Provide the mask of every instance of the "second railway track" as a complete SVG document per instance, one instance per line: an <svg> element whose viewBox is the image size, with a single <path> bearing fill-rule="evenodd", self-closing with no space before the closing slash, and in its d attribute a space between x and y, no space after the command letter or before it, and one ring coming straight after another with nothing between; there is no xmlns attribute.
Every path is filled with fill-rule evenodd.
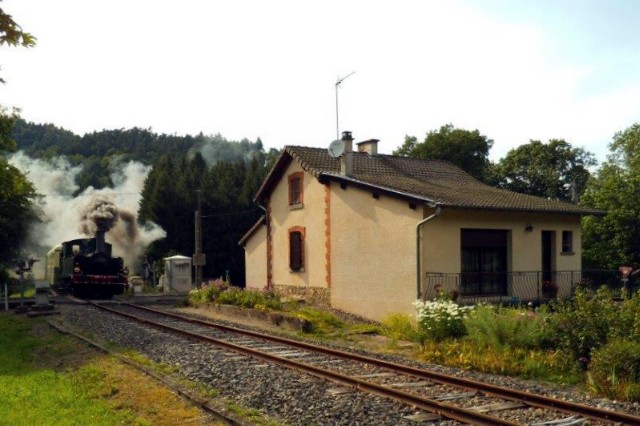
<svg viewBox="0 0 640 426"><path fill-rule="evenodd" d="M640 425L640 417L570 402L448 375L303 342L227 326L137 305L122 303L94 304L99 308L168 332L180 334L190 339L218 346L241 356L248 356L261 362L277 363L338 384L349 391L355 389L394 399L424 412L416 418L426 419L435 418L427 413L464 423L481 425L546 424L566 425L573 424L619 424Z"/></svg>

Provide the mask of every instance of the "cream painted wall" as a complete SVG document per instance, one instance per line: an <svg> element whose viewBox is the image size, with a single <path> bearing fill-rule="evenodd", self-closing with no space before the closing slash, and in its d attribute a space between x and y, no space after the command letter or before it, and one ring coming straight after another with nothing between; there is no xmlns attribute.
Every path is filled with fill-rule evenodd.
<svg viewBox="0 0 640 426"><path fill-rule="evenodd" d="M420 206L416 209L411 209L408 202L382 195L377 199L373 198L371 192L351 186L342 189L338 183L332 181L329 185L330 228L330 259L331 271L330 300L333 307L374 319L382 319L385 315L395 312L414 314L413 303L416 297L416 226L419 221L432 214L435 210ZM422 278L428 273L459 274L461 267L460 235L463 228L510 230L509 271L514 272L540 271L541 267L541 231L555 231L555 271L579 271L581 267L581 230L579 216L454 209L444 208L439 216L424 225L422 249ZM292 161L273 191L269 200L272 242L272 282L276 285L327 288L326 187L306 171L303 178L304 202L303 209L289 209L287 175L304 170L296 161ZM261 287L266 282L267 266L266 227L262 227L246 242L247 285ZM305 227L305 266L303 271L296 272L289 270L289 251L288 230L296 226ZM561 255L562 231L573 231L574 255ZM514 294L523 298L531 296L516 288ZM560 296L569 294L568 284L560 289ZM533 225L533 232L524 231L527 224ZM433 297L433 292L426 297Z"/></svg>
<svg viewBox="0 0 640 426"><path fill-rule="evenodd" d="M411 314L415 313L412 303L416 300L416 255L415 226L423 217L423 210L420 206L414 210L410 209L408 202L380 195L379 199L374 199L371 193L351 186L341 190L340 185L333 181L330 185L331 191L331 258L332 270L331 303L334 307L370 318L379 320L389 313L400 312Z"/></svg>
<svg viewBox="0 0 640 426"><path fill-rule="evenodd" d="M303 184L303 208L290 210L289 205L287 176L293 173L303 171L298 162L292 161L272 193L269 201L273 255L272 264L272 281L274 285L326 287L325 210L325 186L321 184L310 174L304 171ZM305 227L304 254L304 271L291 271L289 267L289 229L296 226Z"/></svg>
<svg viewBox="0 0 640 426"><path fill-rule="evenodd" d="M423 249L425 266L424 273L461 273L461 263L460 237L462 228L479 229L501 229L510 231L509 272L527 272L540 271L542 263L542 231L555 231L555 249L554 258L556 271L581 271L581 236L580 217L571 215L503 212L474 210L443 209L441 215L424 227ZM574 255L561 254L562 231L572 231ZM533 297L522 289L513 288L513 295L524 298ZM568 281L559 291L561 296L569 293L570 289ZM528 223L533 226L533 232L527 232L525 228ZM431 291L427 293L427 298L433 297L434 293Z"/></svg>
<svg viewBox="0 0 640 426"><path fill-rule="evenodd" d="M244 249L245 251L245 270L246 288L263 289L267 284L267 243L266 239L267 233L267 227L263 225L256 230L254 232L246 242Z"/></svg>

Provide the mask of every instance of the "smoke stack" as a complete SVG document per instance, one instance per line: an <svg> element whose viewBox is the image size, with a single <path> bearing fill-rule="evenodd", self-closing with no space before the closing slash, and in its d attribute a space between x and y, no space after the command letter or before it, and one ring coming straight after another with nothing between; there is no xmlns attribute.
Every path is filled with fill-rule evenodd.
<svg viewBox="0 0 640 426"><path fill-rule="evenodd" d="M344 142L345 149L341 157L341 174L349 177L353 177L353 139L351 131L343 131L341 140Z"/></svg>
<svg viewBox="0 0 640 426"><path fill-rule="evenodd" d="M99 252L106 253L105 246L105 234L109 229L109 225L106 221L102 220L97 220L95 223L97 228L95 234L96 244L95 253Z"/></svg>
<svg viewBox="0 0 640 426"><path fill-rule="evenodd" d="M377 139L370 139L358 143L356 144L358 148L358 152L363 152L367 153L372 156L374 156L378 154L378 144L379 140Z"/></svg>
<svg viewBox="0 0 640 426"><path fill-rule="evenodd" d="M96 246L95 253L100 252L104 253L105 251L105 231L98 230L95 235L96 241Z"/></svg>

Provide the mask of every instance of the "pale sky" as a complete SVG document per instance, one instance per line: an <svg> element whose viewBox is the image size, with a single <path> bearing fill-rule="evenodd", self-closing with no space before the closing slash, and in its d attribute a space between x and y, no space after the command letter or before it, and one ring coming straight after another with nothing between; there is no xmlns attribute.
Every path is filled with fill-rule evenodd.
<svg viewBox="0 0 640 426"><path fill-rule="evenodd" d="M583 147L604 159L613 135L640 120L640 0L572 0L338 1L108 0L4 0L0 6L39 41L34 49L0 47L0 75L8 82L0 88L0 105L21 107L24 120L52 123L80 134L104 129L142 127L160 133L219 134L233 140L261 138L267 149L288 144L326 147L336 136L335 81L354 71L339 89L340 130L351 130L356 140L380 138L380 150L386 154L401 145L406 134L423 138L426 132L447 123L470 130L477 129L495 141L490 157L496 161L512 148L533 139L563 138L574 146Z"/></svg>

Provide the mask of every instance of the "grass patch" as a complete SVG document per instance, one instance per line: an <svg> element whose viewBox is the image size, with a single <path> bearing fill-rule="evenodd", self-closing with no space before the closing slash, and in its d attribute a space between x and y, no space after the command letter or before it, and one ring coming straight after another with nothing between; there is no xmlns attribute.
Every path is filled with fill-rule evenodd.
<svg viewBox="0 0 640 426"><path fill-rule="evenodd" d="M37 318L25 318L1 314L0 319L0 417L2 424L25 425L174 425L202 419L203 413L186 403L154 380L110 356L97 352L72 338L53 331L44 320Z"/></svg>
<svg viewBox="0 0 640 426"><path fill-rule="evenodd" d="M238 405L232 402L227 402L226 407L227 409L238 416L248 420L255 424L259 425L272 426L278 426L282 425L282 424L266 417L261 414L258 410L244 407Z"/></svg>
<svg viewBox="0 0 640 426"><path fill-rule="evenodd" d="M24 293L24 297L27 298L31 298L35 297L35 287L25 287ZM12 290L14 291L10 293L9 298L13 300L22 298L21 297L20 289L19 287Z"/></svg>
<svg viewBox="0 0 640 426"><path fill-rule="evenodd" d="M113 411L106 402L94 399L102 382L96 371L86 368L73 372L61 372L51 368L44 368L41 364L56 358L44 359L37 358L52 341L48 339L40 339L30 334L32 324L21 318L0 315L0 345L3 349L0 353L0 417L6 424L19 425L64 425L79 424L108 425L120 423L132 424L132 413L125 411ZM53 348L53 353L64 353L69 351L70 339L62 339Z"/></svg>
<svg viewBox="0 0 640 426"><path fill-rule="evenodd" d="M169 375L174 373L178 371L177 367L171 366L167 364L161 363L156 362L143 355L138 352L130 350L126 350L121 352L121 354L133 362L139 365L144 367L149 370L162 375Z"/></svg>
<svg viewBox="0 0 640 426"><path fill-rule="evenodd" d="M438 342L432 341L425 341L420 357L424 361L471 370L487 373L514 376L566 384L578 384L583 379L578 366L561 351L548 351L509 347L487 346L480 351L475 343L467 339L452 339Z"/></svg>
<svg viewBox="0 0 640 426"><path fill-rule="evenodd" d="M309 321L312 325L309 333L316 337L323 338L335 337L339 335L344 335L346 326L345 323L333 314L322 310L311 307L305 307L297 310L295 313L299 318Z"/></svg>

